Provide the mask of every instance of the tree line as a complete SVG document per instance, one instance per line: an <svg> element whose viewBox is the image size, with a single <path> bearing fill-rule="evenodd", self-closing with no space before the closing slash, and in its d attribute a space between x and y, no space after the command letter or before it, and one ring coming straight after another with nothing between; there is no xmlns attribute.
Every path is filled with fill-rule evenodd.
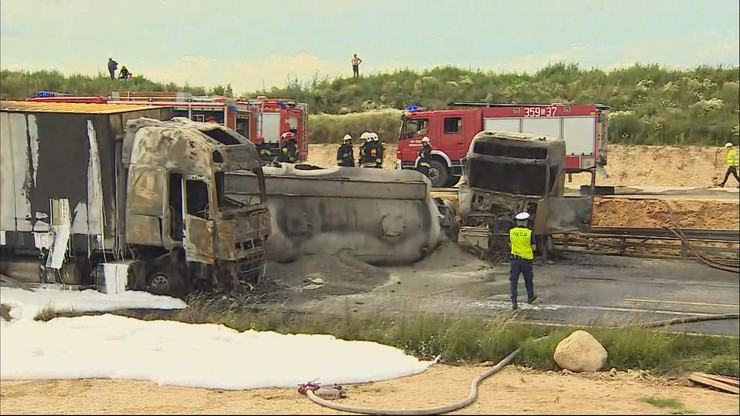
<svg viewBox="0 0 740 416"><path fill-rule="evenodd" d="M449 101L478 101L536 103L599 103L609 105L612 109L608 119L610 142L627 144L720 145L729 140L737 141L740 131L740 67L702 66L691 69L671 69L655 64L639 64L607 71L596 69L581 69L578 64L561 63L549 65L533 73L497 73L480 70L474 71L448 66L421 71L399 70L392 72L364 75L360 77L318 78L305 82L293 79L284 86L235 95L242 97L261 95L292 98L309 104L311 112L309 127L314 142L336 142L346 131L356 135L365 130L381 131L384 141L394 141L399 123L399 110L411 105L418 105L433 109L445 108ZM38 71L34 72L2 70L0 74L0 96L4 99L19 99L31 96L40 90L60 91L78 95L109 95L111 91L181 91L196 94L235 96L229 84L207 88L156 82L140 77L127 80L112 80L102 73L95 77L80 75L65 75L55 71Z"/></svg>

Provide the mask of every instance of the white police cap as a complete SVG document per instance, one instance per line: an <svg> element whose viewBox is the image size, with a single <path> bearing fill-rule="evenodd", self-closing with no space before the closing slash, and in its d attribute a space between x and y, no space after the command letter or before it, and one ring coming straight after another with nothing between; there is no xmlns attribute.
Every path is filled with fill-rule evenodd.
<svg viewBox="0 0 740 416"><path fill-rule="evenodd" d="M525 221L529 219L530 218L530 214L526 212L521 212L515 216L516 220L521 221Z"/></svg>

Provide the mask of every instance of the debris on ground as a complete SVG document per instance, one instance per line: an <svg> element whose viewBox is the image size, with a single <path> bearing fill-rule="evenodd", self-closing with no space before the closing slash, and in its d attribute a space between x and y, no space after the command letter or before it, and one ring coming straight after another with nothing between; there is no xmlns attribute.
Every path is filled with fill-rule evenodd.
<svg viewBox="0 0 740 416"><path fill-rule="evenodd" d="M693 382L704 386L709 387L728 393L737 395L740 394L740 384L738 378L717 375L700 372L695 372L690 375L689 380Z"/></svg>
<svg viewBox="0 0 740 416"><path fill-rule="evenodd" d="M348 255L342 255L332 256L320 254L302 256L292 263L284 263L270 262L267 267L267 277L277 285L287 287L297 291L309 290L321 295L345 295L368 291L385 283L389 277L389 271L370 265Z"/></svg>

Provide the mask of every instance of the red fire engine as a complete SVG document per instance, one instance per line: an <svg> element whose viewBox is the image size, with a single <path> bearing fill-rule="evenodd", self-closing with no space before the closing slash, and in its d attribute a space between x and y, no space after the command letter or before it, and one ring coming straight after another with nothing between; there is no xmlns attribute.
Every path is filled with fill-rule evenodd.
<svg viewBox="0 0 740 416"><path fill-rule="evenodd" d="M308 155L308 105L287 99L279 99L260 96L254 99L236 100L223 97L214 97L194 96L184 93L140 92L113 92L110 97L89 96L89 97L49 95L50 93L28 99L29 101L128 104L132 102L157 106L170 106L174 108L174 115L201 122L214 121L233 129L255 143L260 136L269 145L276 156L279 152L281 134L290 131L295 134L297 143L299 160L304 162Z"/></svg>
<svg viewBox="0 0 740 416"><path fill-rule="evenodd" d="M607 163L607 115L610 107L601 104L583 105L554 103L550 104L509 104L478 102L450 102L445 110L428 110L415 106L409 107L403 116L398 146L396 168L415 169L422 137L428 136L433 147L430 175L434 187L444 187L455 186L462 174L462 159L466 154L474 135L483 130L497 130L541 134L564 139L566 143L565 173L591 172L593 184L596 172L606 176L604 167Z"/></svg>

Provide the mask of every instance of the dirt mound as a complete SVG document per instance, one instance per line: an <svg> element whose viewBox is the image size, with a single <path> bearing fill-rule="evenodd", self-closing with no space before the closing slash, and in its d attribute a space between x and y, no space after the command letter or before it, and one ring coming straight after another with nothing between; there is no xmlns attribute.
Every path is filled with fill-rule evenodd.
<svg viewBox="0 0 740 416"><path fill-rule="evenodd" d="M482 268L491 268L490 264L481 260L460 248L459 245L449 240L445 239L427 256L412 266L414 270L448 270L452 267L458 270L478 270Z"/></svg>
<svg viewBox="0 0 740 416"><path fill-rule="evenodd" d="M318 295L344 295L367 291L381 285L387 281L389 277L388 271L367 264L348 255L330 256L317 254L303 256L291 263L280 263L270 262L267 266L267 277L276 284L288 287L296 291L313 291Z"/></svg>
<svg viewBox="0 0 740 416"><path fill-rule="evenodd" d="M651 228L671 225L671 211L676 222L683 228L732 229L738 229L740 225L740 215L737 202L731 202L692 200L670 201L655 199L601 198L595 198L592 225L596 227L642 227Z"/></svg>
<svg viewBox="0 0 740 416"><path fill-rule="evenodd" d="M690 146L685 147L669 146L651 146L643 145L637 146L615 145L609 145L607 152L608 163L606 167L609 177L605 178L597 177L597 184L602 185L629 186L643 186L647 185L658 186L709 187L722 180L726 168L724 162L724 152L716 153L722 148ZM589 184L590 176L586 174L573 175L573 185Z"/></svg>

